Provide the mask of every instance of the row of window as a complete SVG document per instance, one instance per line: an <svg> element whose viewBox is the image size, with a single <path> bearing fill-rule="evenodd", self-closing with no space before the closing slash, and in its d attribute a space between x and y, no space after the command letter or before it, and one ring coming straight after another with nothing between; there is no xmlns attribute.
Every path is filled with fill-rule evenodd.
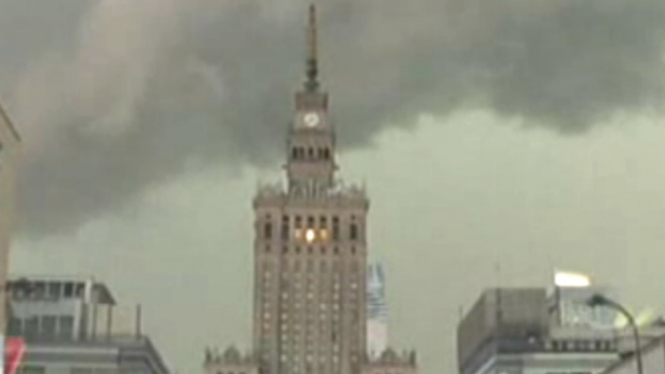
<svg viewBox="0 0 665 374"><path fill-rule="evenodd" d="M319 253L324 255L328 253L331 253L335 255L340 255L340 248L336 246L332 248L332 252L328 252L328 248L324 246L319 247L316 251L314 247L308 246L305 250L299 246L296 246L292 248L293 253L298 254L312 254ZM286 254L290 252L291 250L288 246L282 246L282 253ZM356 246L352 246L349 250L349 254L355 255L357 252ZM272 247L269 245L265 245L265 252L269 254L272 250Z"/></svg>
<svg viewBox="0 0 665 374"><path fill-rule="evenodd" d="M308 272L307 277L309 281L313 281L317 274L327 273L329 269L334 278L338 279L342 274L341 270L343 270L345 266L348 270L347 276L353 278L359 276L359 271L361 268L360 261L341 261L336 258L331 261L326 259L316 260L311 258L306 260L297 257L292 261L287 261L283 260L278 268L276 264L270 261L263 262L261 270L264 276L271 277L271 270L276 269L285 277L292 276L296 279L300 278L300 273ZM356 253L353 246L350 253Z"/></svg>
<svg viewBox="0 0 665 374"><path fill-rule="evenodd" d="M591 341L587 340L576 340L572 341L566 340L554 340L545 344L549 350L556 351L612 351L614 348L612 341L600 340Z"/></svg>
<svg viewBox="0 0 665 374"><path fill-rule="evenodd" d="M96 368L74 367L69 370L69 374L146 374L141 371L133 370L129 368L125 369L109 368ZM20 365L16 371L16 374L45 374L47 370L44 366L30 365Z"/></svg>
<svg viewBox="0 0 665 374"><path fill-rule="evenodd" d="M291 150L291 160L309 160L313 161L330 160L332 152L328 147L322 147L316 148L310 147L294 146Z"/></svg>
<svg viewBox="0 0 665 374"><path fill-rule="evenodd" d="M282 220L281 227L281 240L288 240L292 238L299 239L305 239L309 242L315 237L309 238L310 231L314 235L318 232L314 230L316 228L320 229L318 233L325 232L327 237L328 223L327 216L320 216L318 222L318 227L316 227L315 216L308 216L306 222L306 226L303 227L303 217L296 215L293 221L293 230L292 232L289 217L285 215ZM339 217L332 217L330 238L335 241L341 240ZM353 241L359 239L359 225L355 222L351 222L348 226L348 239ZM274 235L273 228L273 222L268 220L263 226L263 238L268 240L273 239ZM306 228L308 230L301 230Z"/></svg>
<svg viewBox="0 0 665 374"><path fill-rule="evenodd" d="M11 293L12 297L17 299L26 298L44 298L48 297L53 298L61 298L59 297L69 298L82 297L84 292L84 285L81 283L67 282L63 283L53 282L30 282L24 286L14 283L11 286Z"/></svg>
<svg viewBox="0 0 665 374"><path fill-rule="evenodd" d="M71 316L60 316L46 315L44 316L35 316L24 319L14 317L10 318L8 329L8 335L13 336L22 336L28 339L40 337L46 339L73 339L74 335L74 318Z"/></svg>

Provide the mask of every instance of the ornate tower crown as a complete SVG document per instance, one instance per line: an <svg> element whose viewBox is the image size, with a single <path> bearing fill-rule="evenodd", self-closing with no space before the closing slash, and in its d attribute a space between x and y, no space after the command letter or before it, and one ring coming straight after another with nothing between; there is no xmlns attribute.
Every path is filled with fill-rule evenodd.
<svg viewBox="0 0 665 374"><path fill-rule="evenodd" d="M330 188L334 182L334 174L337 167L335 161L335 132L328 111L328 94L320 88L318 77L317 30L315 4L310 4L306 29L307 42L306 55L306 79L303 88L295 94L295 116L288 137L288 145L289 153L286 167L289 184L289 190L297 194L303 193L309 194L315 191L322 191Z"/></svg>

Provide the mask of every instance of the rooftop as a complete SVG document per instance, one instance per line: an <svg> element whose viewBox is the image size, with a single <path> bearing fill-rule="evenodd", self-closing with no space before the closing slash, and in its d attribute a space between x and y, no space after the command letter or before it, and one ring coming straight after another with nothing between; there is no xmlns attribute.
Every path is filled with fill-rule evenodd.
<svg viewBox="0 0 665 374"><path fill-rule="evenodd" d="M116 301L108 287L103 283L97 282L90 278L58 277L31 276L29 277L16 277L8 281L7 286L11 299L16 300L29 300L69 298L81 298L85 296L86 285L90 285L90 291L94 293L97 298L98 303L115 305Z"/></svg>

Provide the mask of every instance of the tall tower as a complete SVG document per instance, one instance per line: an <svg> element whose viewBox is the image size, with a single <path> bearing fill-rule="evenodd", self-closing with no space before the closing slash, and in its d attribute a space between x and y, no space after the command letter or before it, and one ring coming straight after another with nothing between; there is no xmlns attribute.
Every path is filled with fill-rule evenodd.
<svg viewBox="0 0 665 374"><path fill-rule="evenodd" d="M385 275L382 263L378 262L368 266L367 281L367 309L368 313L367 328L367 353L370 360L378 359L388 347L388 310L385 292Z"/></svg>
<svg viewBox="0 0 665 374"><path fill-rule="evenodd" d="M335 128L328 111L328 94L320 88L318 70L316 13L313 4L309 9L306 79L303 88L295 94L294 116L288 130L286 145L286 187L281 184L260 186L254 199L255 225L254 256L254 275L253 347L261 374L358 374L365 356L366 342L366 218L369 202L363 188L345 185L335 178Z"/></svg>

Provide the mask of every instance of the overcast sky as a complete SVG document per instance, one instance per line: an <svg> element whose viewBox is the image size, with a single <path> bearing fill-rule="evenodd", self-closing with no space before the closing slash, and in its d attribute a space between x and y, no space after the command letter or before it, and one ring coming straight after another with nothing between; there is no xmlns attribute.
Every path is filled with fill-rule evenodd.
<svg viewBox="0 0 665 374"><path fill-rule="evenodd" d="M661 0L515 0L500 2L477 0L327 0L319 2L322 72L340 135L342 171L348 180L366 180L371 194L370 252L387 263L392 342L399 348L418 348L425 374L438 373L454 369L454 328L461 306L468 307L484 287L497 285L546 285L553 267L590 272L616 287L630 305L665 308L662 272L665 218L665 3ZM207 0L0 0L0 93L24 138L20 228L13 254L13 273L94 274L109 283L122 301L144 303L147 326L172 367L188 374L200 371L203 348L209 344L247 346L250 337L251 243L251 199L258 179L277 178L294 93L303 78L305 0Z"/></svg>

